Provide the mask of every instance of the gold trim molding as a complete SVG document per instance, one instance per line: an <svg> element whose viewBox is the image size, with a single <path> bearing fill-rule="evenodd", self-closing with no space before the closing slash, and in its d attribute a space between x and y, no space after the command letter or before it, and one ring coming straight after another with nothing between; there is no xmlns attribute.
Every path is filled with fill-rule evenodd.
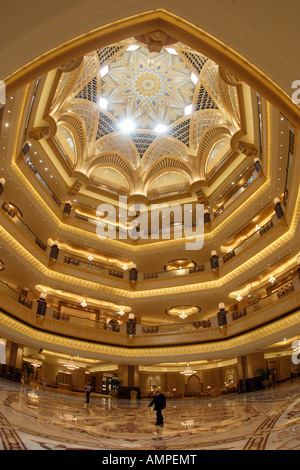
<svg viewBox="0 0 300 470"><path fill-rule="evenodd" d="M256 90L288 117L296 127L300 127L300 109L284 91L259 69L238 53L211 35L187 21L164 9L157 9L117 21L89 32L51 50L27 64L4 79L8 95L43 74L53 69L75 60L94 49L106 46L133 36L143 35L155 30L161 30L169 36L175 38L212 59L222 67L230 74L237 76L251 87Z"/></svg>

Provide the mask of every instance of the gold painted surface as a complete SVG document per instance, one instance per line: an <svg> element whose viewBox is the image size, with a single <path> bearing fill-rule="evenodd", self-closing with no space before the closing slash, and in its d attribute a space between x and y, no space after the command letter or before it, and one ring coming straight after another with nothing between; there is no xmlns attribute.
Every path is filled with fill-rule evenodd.
<svg viewBox="0 0 300 470"><path fill-rule="evenodd" d="M282 111L296 126L300 128L300 110L292 101L290 97L276 84L260 70L239 54L207 33L188 22L163 9L158 9L118 21L94 31L92 31L58 47L40 57L35 59L24 67L4 79L8 93L10 93L36 77L62 64L81 56L97 47L102 47L111 43L155 29L164 30L169 36L174 37L197 50L201 47L201 52L214 60L221 66L239 77L264 96L276 106L280 107Z"/></svg>

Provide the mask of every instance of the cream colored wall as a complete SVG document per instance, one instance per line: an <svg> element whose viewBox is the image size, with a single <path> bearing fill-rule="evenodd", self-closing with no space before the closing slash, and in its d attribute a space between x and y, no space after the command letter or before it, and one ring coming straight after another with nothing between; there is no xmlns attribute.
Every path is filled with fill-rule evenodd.
<svg viewBox="0 0 300 470"><path fill-rule="evenodd" d="M300 60L297 45L298 20L300 13L300 5L298 0L289 0L283 10L281 1L273 0L271 9L270 3L257 0L239 2L227 0L215 0L211 2L200 0L186 3L174 0L154 0L150 3L124 0L118 0L112 5L106 2L89 0L65 0L56 5L50 0L40 1L37 8L28 8L28 4L22 0L15 0L13 4L9 2L2 2L1 9L2 25L0 39L0 78L3 79L37 57L73 38L105 25L130 16L159 8L166 9L207 32L245 56L248 60L265 73L290 96L292 80L299 79Z"/></svg>
<svg viewBox="0 0 300 470"><path fill-rule="evenodd" d="M284 357L273 358L268 360L268 366L270 369L275 368L277 372L277 381L281 381L290 378L291 375L290 375L293 370L293 365L292 361L291 356L282 356Z"/></svg>
<svg viewBox="0 0 300 470"><path fill-rule="evenodd" d="M290 377L290 374L293 369L292 366L293 366L292 361L290 356L285 356L280 358L279 359L279 380L284 380Z"/></svg>
<svg viewBox="0 0 300 470"><path fill-rule="evenodd" d="M251 378L257 376L258 374L256 373L257 369L261 368L265 368L267 364L263 353L255 353L247 355L247 364L246 369L247 367L246 374L247 374L246 378Z"/></svg>
<svg viewBox="0 0 300 470"><path fill-rule="evenodd" d="M146 392L150 392L151 388L150 387L150 381L155 380L158 382L158 386L160 386L162 391L168 391L167 388L166 373L162 372L152 372L150 373L140 372L139 385L142 395Z"/></svg>
<svg viewBox="0 0 300 470"><path fill-rule="evenodd" d="M177 392L185 390L185 386L188 382L188 378L178 372L140 372L140 388L143 395L150 392L150 380L156 380L162 391L167 392L172 392L174 388ZM195 375L199 377L200 381L203 385L203 391L206 391L207 385L212 389L224 386L224 381L228 382L228 374L233 374L235 383L238 381L238 375L237 366L226 367L199 371Z"/></svg>
<svg viewBox="0 0 300 470"><path fill-rule="evenodd" d="M55 386L56 382L56 379L58 372L66 372L63 366L59 364L48 362L44 362L42 370L41 379L45 376L47 377L47 385L51 386ZM79 369L71 372L71 378L72 376L71 383L72 385L76 386L76 390L84 391L85 381L85 369Z"/></svg>
<svg viewBox="0 0 300 470"><path fill-rule="evenodd" d="M135 370L135 382L134 386L140 386L142 397L148 396L150 390L150 382L155 379L163 392L172 392L175 388L177 392L185 391L185 387L189 378L177 372L148 372ZM275 367L277 371L277 380L280 381L290 378L290 374L293 369L290 355L265 361L260 353L247 356L248 373L253 373L250 377L255 377L256 368L269 366L271 368ZM232 373L235 385L241 377L238 374L238 364L233 366L221 367L198 371L196 375L198 376L205 392L207 387L210 386L212 390L224 386L224 382L228 382L228 375ZM96 378L95 392L101 393L102 389L103 372L96 372L86 376L84 369L80 369L71 373L72 377L72 384L76 390L83 391L85 382L94 375ZM59 371L65 371L61 364L49 362L44 362L42 372L40 376L42 379L45 374L47 378L47 384L54 386L56 383L56 377ZM126 381L128 366L123 366L119 365L119 373L111 371L115 374L119 376L119 380L123 380L123 384L126 385Z"/></svg>

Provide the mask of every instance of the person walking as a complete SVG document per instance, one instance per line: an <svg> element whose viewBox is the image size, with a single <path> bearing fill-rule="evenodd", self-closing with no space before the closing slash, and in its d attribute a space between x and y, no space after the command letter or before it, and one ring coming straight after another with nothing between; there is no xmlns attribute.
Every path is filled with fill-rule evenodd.
<svg viewBox="0 0 300 470"><path fill-rule="evenodd" d="M154 409L156 412L156 416L157 416L155 425L163 426L164 422L163 418L162 411L166 406L166 399L164 394L159 391L158 390L154 398L149 405L151 408L154 404Z"/></svg>
<svg viewBox="0 0 300 470"><path fill-rule="evenodd" d="M89 403L90 399L90 395L92 387L89 381L85 386L86 398L86 403Z"/></svg>
<svg viewBox="0 0 300 470"><path fill-rule="evenodd" d="M43 377L42 388L43 392L47 391L46 390L47 381L47 377L45 376Z"/></svg>

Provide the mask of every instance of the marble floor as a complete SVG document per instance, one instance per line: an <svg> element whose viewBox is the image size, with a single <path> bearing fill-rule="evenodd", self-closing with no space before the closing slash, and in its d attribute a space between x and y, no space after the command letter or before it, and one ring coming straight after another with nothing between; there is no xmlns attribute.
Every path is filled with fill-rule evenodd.
<svg viewBox="0 0 300 470"><path fill-rule="evenodd" d="M163 413L165 421L164 427L155 426L155 412L148 407L149 401L145 400L130 401L106 398L92 394L90 404L85 404L85 396L65 394L55 391L45 391L0 379L0 450L101 450L120 451L145 450L149 451L232 450L300 450L300 377L261 391L207 399L167 400L167 406Z"/></svg>

